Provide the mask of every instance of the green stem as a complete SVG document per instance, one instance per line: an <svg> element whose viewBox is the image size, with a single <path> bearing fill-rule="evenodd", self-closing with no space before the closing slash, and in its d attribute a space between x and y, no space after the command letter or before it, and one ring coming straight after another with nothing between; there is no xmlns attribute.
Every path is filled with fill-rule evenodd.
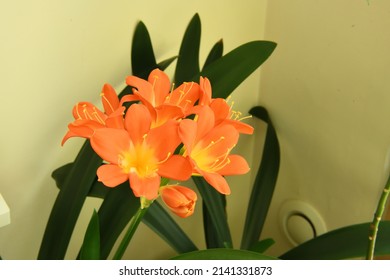
<svg viewBox="0 0 390 280"><path fill-rule="evenodd" d="M121 259L131 240L143 217L147 211L148 207L142 208L140 207L136 213L131 220L128 228L126 233L121 242L113 258L115 260L119 260Z"/></svg>
<svg viewBox="0 0 390 280"><path fill-rule="evenodd" d="M368 260L372 260L374 257L375 246L377 235L379 224L382 218L387 201L390 189L390 175L388 179L379 201L377 207L372 223L370 225L369 237L369 241L367 253L366 258Z"/></svg>

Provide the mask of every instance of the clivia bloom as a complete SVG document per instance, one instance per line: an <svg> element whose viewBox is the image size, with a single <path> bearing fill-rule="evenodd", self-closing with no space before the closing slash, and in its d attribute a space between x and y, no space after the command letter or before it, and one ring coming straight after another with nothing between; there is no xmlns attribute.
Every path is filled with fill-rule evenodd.
<svg viewBox="0 0 390 280"><path fill-rule="evenodd" d="M239 133L248 134L253 134L253 127L240 121L248 117L241 118L241 112L232 110L233 106L229 106L225 99L219 98L212 98L212 89L210 81L206 78L200 77L200 93L199 106L208 106L214 111L215 121L215 126L222 124L228 124L232 125L237 129Z"/></svg>
<svg viewBox="0 0 390 280"><path fill-rule="evenodd" d="M184 218L189 216L193 214L195 208L196 200L197 202L197 197L196 193L192 190L186 187L175 185L165 186L161 187L159 191L162 199L168 208L174 213L180 217Z"/></svg>
<svg viewBox="0 0 390 280"><path fill-rule="evenodd" d="M222 124L214 127L214 113L207 105L199 108L196 121L187 119L181 121L179 131L181 137L185 148L183 155L189 158L192 164L194 175L200 175L204 177L206 181L218 191L223 194L230 194L230 189L226 180L223 176L228 175L233 175L244 174L249 171L249 167L245 159L238 155L230 155L231 151L238 142L239 134L234 126L227 124Z"/></svg>
<svg viewBox="0 0 390 280"><path fill-rule="evenodd" d="M116 128L123 128L123 116L125 108L121 104L115 91L110 84L104 84L101 95L101 99L104 109L104 113L94 105L88 102L80 102L74 106L72 113L75 119L73 122L68 125L68 131L62 141L62 145L71 137L79 136L78 137L90 138L96 129L107 127Z"/></svg>
<svg viewBox="0 0 390 280"><path fill-rule="evenodd" d="M199 97L199 84L192 82L184 83L177 88L173 90L172 89L169 78L164 72L158 69L154 69L150 74L147 81L135 76L128 76L126 79L126 83L133 88L133 96L126 98L133 100L139 100L148 107L151 113L153 121L153 127L159 126L170 119L179 119L188 115L191 109Z"/></svg>
<svg viewBox="0 0 390 280"><path fill-rule="evenodd" d="M191 174L191 167L188 161L183 156L173 154L180 141L177 131L177 122L173 121L167 122L163 125L156 128L150 128L152 120L149 112L145 106L141 104L133 104L128 110L125 117L125 129L105 128L97 129L90 139L92 147L99 156L108 163L101 166L97 169L98 180L109 187L114 187L128 180L135 196L144 198L150 201L157 198L160 185L161 177L183 181L188 179Z"/></svg>

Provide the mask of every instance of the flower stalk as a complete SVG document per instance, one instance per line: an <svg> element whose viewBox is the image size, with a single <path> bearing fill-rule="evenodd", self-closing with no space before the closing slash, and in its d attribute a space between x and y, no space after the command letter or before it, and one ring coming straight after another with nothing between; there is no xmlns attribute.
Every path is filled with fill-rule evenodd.
<svg viewBox="0 0 390 280"><path fill-rule="evenodd" d="M381 195L380 199L378 203L374 218L371 224L370 223L369 236L369 241L367 253L366 258L368 260L373 260L375 251L375 246L379 224L382 218L388 198L390 190L390 175L389 177Z"/></svg>
<svg viewBox="0 0 390 280"><path fill-rule="evenodd" d="M141 206L131 220L128 228L116 252L113 257L113 260L120 260L123 256L123 255L127 248L135 232L143 217L146 213L148 209L148 207L143 208Z"/></svg>

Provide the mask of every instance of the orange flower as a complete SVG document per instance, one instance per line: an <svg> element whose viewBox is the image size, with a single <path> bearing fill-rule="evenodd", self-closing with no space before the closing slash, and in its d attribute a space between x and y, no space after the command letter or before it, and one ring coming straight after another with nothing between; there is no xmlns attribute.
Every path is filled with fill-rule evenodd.
<svg viewBox="0 0 390 280"><path fill-rule="evenodd" d="M130 76L126 78L126 83L130 86L134 88L133 91L134 95L133 99L137 99L143 102L147 106L151 113L153 121L152 127L158 126L171 119L178 119L187 116L193 106L198 99L199 95L199 84L192 82L188 83L184 83L177 88L171 91L171 86L169 78L164 72L158 69L154 69L150 74L147 81L135 76Z"/></svg>
<svg viewBox="0 0 390 280"><path fill-rule="evenodd" d="M227 182L223 176L228 175L233 175L244 174L249 171L249 167L244 158L238 155L230 155L230 153L238 141L239 135L238 131L231 125L223 124L214 127L215 118L214 113L209 107L205 106L199 108L197 117L195 121L187 119L181 121L179 132L185 148L183 155L189 157L192 163L194 174L203 176L207 182L211 185L218 191L223 194L230 194L230 189Z"/></svg>
<svg viewBox="0 0 390 280"><path fill-rule="evenodd" d="M232 125L237 129L239 133L248 134L253 134L253 127L245 123L241 122L245 117L241 119L241 112L236 111L232 110L232 106L228 105L225 99L219 98L212 99L212 89L209 79L201 77L200 80L200 92L199 105L204 106L208 106L214 111L215 119L215 126L222 124L228 124Z"/></svg>
<svg viewBox="0 0 390 280"><path fill-rule="evenodd" d="M62 141L62 145L71 137L79 137L90 138L96 129L99 129L104 127L119 128L123 128L123 115L125 108L121 104L115 91L110 84L104 84L101 95L101 99L105 112L100 111L96 106L88 102L80 102L74 106L73 111L74 121L67 126L69 130L64 137Z"/></svg>
<svg viewBox="0 0 390 280"><path fill-rule="evenodd" d="M187 217L193 214L195 208L196 200L197 202L197 197L196 193L192 190L186 187L175 185L169 186L164 186L160 188L160 194L162 199L168 208L174 213L179 216L183 218Z"/></svg>
<svg viewBox="0 0 390 280"><path fill-rule="evenodd" d="M114 187L128 180L130 181L130 185L136 197L143 197L149 200L154 200L158 195L158 190L160 186L161 177L178 180L187 180L191 174L191 167L189 162L182 156L173 154L180 142L177 130L177 122L170 121L159 127L150 129L152 120L149 112L145 106L141 104L133 104L128 110L125 117L125 125L126 129L104 128L96 130L90 139L92 147L99 156L109 163L99 167L97 173L99 181L102 181L107 187Z"/></svg>

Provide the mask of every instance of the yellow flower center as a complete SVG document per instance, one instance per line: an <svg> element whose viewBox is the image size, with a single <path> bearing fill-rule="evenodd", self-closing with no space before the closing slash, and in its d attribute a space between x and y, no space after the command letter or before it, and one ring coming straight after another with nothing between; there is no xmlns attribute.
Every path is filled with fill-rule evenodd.
<svg viewBox="0 0 390 280"><path fill-rule="evenodd" d="M196 145L192 151L191 157L196 163L199 169L208 172L212 173L216 172L224 167L230 163L228 156L232 148L229 148L220 154L215 153L213 149L219 142L225 139L222 135L217 141L212 141L205 147L201 142Z"/></svg>
<svg viewBox="0 0 390 280"><path fill-rule="evenodd" d="M145 142L134 145L132 144L129 150L124 152L118 156L118 164L122 169L124 173L136 172L139 177L144 178L151 177L155 175L158 168L159 163L155 156L154 150L149 147Z"/></svg>

